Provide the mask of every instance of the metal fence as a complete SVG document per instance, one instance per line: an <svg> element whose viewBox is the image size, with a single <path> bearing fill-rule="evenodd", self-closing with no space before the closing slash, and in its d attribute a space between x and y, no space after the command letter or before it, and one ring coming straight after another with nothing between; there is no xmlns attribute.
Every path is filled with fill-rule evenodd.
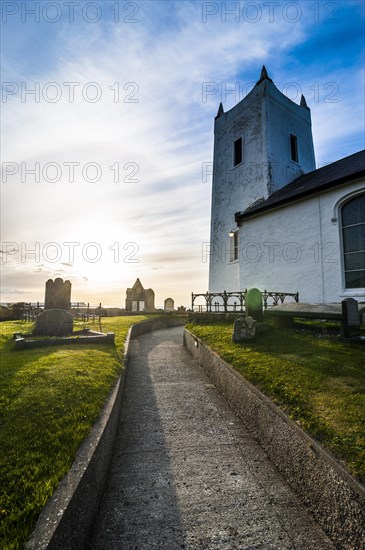
<svg viewBox="0 0 365 550"><path fill-rule="evenodd" d="M90 319L94 321L96 317L99 321L101 317L106 316L106 311L101 304L95 305L86 304L82 302L72 303L71 307L69 310L75 318L88 321ZM28 321L33 321L37 315L44 310L44 303L39 302L33 303L20 302L12 305L12 309L16 318Z"/></svg>
<svg viewBox="0 0 365 550"><path fill-rule="evenodd" d="M247 288L243 291L231 292L224 291L220 293L208 293L210 292L196 294L192 293L192 298L191 307L192 311L203 312L226 312L224 313L231 312L244 312L247 292ZM299 302L299 293L275 292L264 290L262 293L263 305L265 310L270 305L275 306L279 304L283 304L286 298L292 298L295 302ZM196 301L199 297L203 299L205 303L201 304L197 304Z"/></svg>

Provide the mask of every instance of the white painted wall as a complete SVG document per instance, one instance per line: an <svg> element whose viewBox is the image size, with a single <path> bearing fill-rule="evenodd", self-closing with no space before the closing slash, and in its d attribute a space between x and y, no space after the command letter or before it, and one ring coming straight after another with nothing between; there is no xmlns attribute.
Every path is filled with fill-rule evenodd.
<svg viewBox="0 0 365 550"><path fill-rule="evenodd" d="M309 110L294 103L281 93L271 81L263 80L247 96L228 112L215 119L215 131L211 223L209 286L210 292L229 291L239 290L240 284L240 272L238 263L230 262L230 254L229 231L235 228L234 214L245 209L257 201L267 198L270 194L291 181L300 174L315 169L315 164L311 126L311 119ZM243 161L239 166L233 167L233 142L240 137L243 141ZM290 131L298 137L299 149L299 163L293 163L290 159Z"/></svg>
<svg viewBox="0 0 365 550"><path fill-rule="evenodd" d="M235 212L263 197L267 197L267 188L268 178L266 150L263 145L263 128L264 118L262 114L262 106L263 88L253 90L249 95L232 109L215 120L215 130L211 224L211 244L209 290L213 292L225 290L230 291L237 290L239 282L239 274L238 263L229 263L230 246L229 239L229 231L235 228L234 216ZM243 163L233 168L233 142L240 137L243 139ZM262 173L258 183L256 175L256 165Z"/></svg>
<svg viewBox="0 0 365 550"><path fill-rule="evenodd" d="M262 290L290 292L299 292L299 301L318 303L338 302L349 296L361 301L365 301L365 290L345 290L342 273L341 232L338 209L342 201L358 192L365 191L365 180L361 179L308 198L246 220L239 229L240 270L239 277L239 289L256 287Z"/></svg>
<svg viewBox="0 0 365 550"><path fill-rule="evenodd" d="M311 126L311 116L309 110L294 103L285 96L274 85L270 85L267 91L267 132L268 152L271 168L271 186L270 191L274 192L286 185L303 173L307 173L316 169L313 141ZM299 156L298 163L291 160L290 155L290 132L298 137L298 150Z"/></svg>

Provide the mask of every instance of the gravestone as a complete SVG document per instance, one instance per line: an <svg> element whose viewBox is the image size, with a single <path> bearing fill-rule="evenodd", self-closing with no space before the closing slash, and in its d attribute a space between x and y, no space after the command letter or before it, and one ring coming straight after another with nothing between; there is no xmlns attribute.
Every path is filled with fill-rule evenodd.
<svg viewBox="0 0 365 550"><path fill-rule="evenodd" d="M166 298L164 302L164 311L167 312L174 311L174 300L171 298Z"/></svg>
<svg viewBox="0 0 365 550"><path fill-rule="evenodd" d="M39 314L35 319L35 328L32 335L39 336L49 337L54 336L66 336L72 334L73 330L73 317L71 313L63 309L48 309Z"/></svg>
<svg viewBox="0 0 365 550"><path fill-rule="evenodd" d="M352 298L347 298L342 301L342 317L341 334L344 339L355 338L360 338L360 316L358 308L358 302Z"/></svg>
<svg viewBox="0 0 365 550"><path fill-rule="evenodd" d="M250 340L254 338L256 333L256 320L249 316L244 317L240 317L234 321L234 329L232 337L233 342L239 343L246 340Z"/></svg>
<svg viewBox="0 0 365 550"><path fill-rule="evenodd" d="M360 320L361 324L365 324L365 306L364 306L360 308L359 309Z"/></svg>
<svg viewBox="0 0 365 550"><path fill-rule="evenodd" d="M71 304L71 285L70 281L64 281L61 277L54 280L50 279L46 282L45 289L45 306L43 312L36 316L35 321L35 327L32 335L45 337L58 336L66 336L72 334L73 330L73 316L69 311Z"/></svg>
<svg viewBox="0 0 365 550"><path fill-rule="evenodd" d="M246 296L245 301L245 305L246 315L251 317L259 322L263 322L263 302L262 295L261 291L255 288L253 288L248 290Z"/></svg>
<svg viewBox="0 0 365 550"><path fill-rule="evenodd" d="M53 281L54 280L50 279L46 282L45 295L45 303L44 310L53 309L59 309L68 310L71 305L71 284L68 280L64 282L62 278L57 278Z"/></svg>

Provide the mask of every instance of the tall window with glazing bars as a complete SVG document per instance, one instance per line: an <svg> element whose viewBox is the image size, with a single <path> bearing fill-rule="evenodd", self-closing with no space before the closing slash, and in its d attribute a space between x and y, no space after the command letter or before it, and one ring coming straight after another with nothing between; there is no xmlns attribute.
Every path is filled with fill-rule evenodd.
<svg viewBox="0 0 365 550"><path fill-rule="evenodd" d="M344 259L343 265L344 267L344 274L345 288L350 289L361 288L365 288L365 194L361 194L345 203L341 210L342 232L343 253Z"/></svg>

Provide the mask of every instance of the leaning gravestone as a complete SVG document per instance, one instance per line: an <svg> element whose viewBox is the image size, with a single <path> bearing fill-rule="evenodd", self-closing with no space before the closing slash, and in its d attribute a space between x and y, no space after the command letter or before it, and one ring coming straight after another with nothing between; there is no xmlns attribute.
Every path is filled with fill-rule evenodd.
<svg viewBox="0 0 365 550"><path fill-rule="evenodd" d="M56 336L66 336L72 334L73 330L73 317L71 313L62 309L48 309L38 315L35 320L35 328L32 335L39 336L49 337Z"/></svg>
<svg viewBox="0 0 365 550"><path fill-rule="evenodd" d="M233 342L238 343L247 340L254 339L256 332L256 322L250 315L245 317L240 317L234 321L234 329L232 337Z"/></svg>
<svg viewBox="0 0 365 550"><path fill-rule="evenodd" d="M358 307L358 302L352 298L347 298L342 301L342 324L341 331L343 339L354 338L360 338L360 317Z"/></svg>
<svg viewBox="0 0 365 550"><path fill-rule="evenodd" d="M254 319L259 322L263 322L263 304L262 295L261 291L255 288L253 288L248 290L246 295L245 302L246 316L250 316Z"/></svg>

